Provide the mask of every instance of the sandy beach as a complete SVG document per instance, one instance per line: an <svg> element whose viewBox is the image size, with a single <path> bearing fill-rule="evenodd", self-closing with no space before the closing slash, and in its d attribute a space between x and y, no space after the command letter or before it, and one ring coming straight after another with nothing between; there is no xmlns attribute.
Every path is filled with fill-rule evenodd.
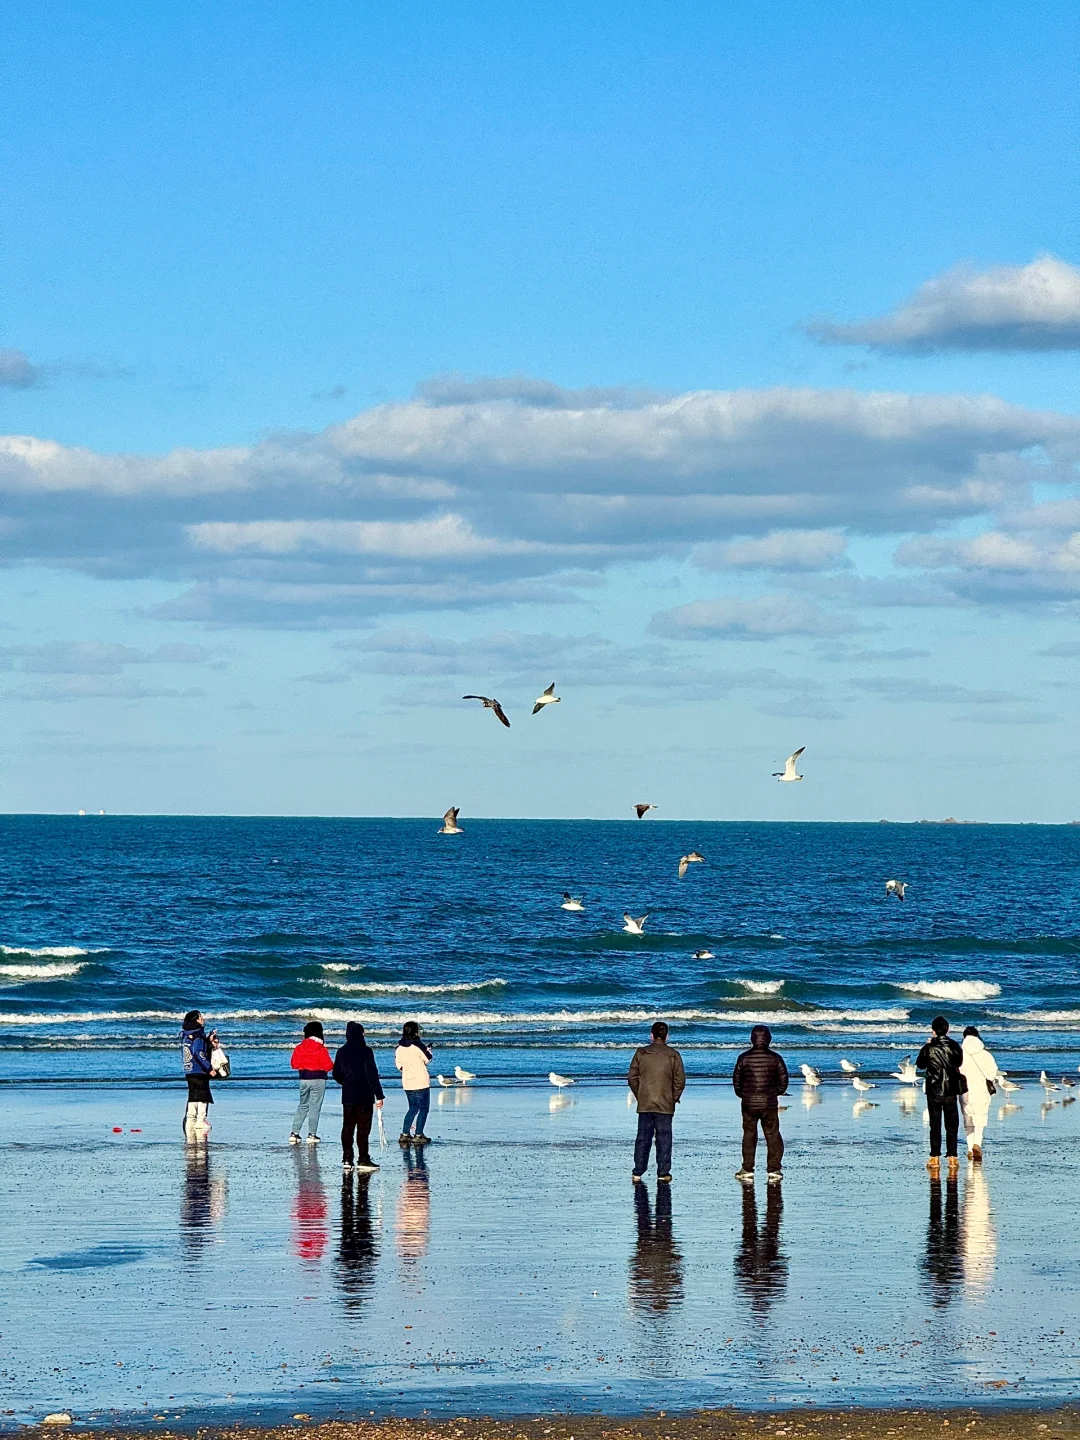
<svg viewBox="0 0 1080 1440"><path fill-rule="evenodd" d="M0 1139L8 1183L2 1257L5 1426L22 1426L63 1410L85 1426L276 1426L301 1413L315 1420L404 1417L690 1414L705 1409L968 1406L1051 1407L1072 1402L1079 1374L1077 1243L1069 1204L1079 1167L1076 1106L1043 1107L1033 1086L1007 1114L994 1110L982 1169L964 1164L957 1184L927 1179L921 1103L883 1084L868 1107L841 1085L791 1095L783 1119L789 1145L782 1188L735 1183L737 1106L727 1086L702 1082L690 1087L677 1119L673 1186L630 1185L633 1114L622 1086L594 1083L559 1095L538 1085L437 1093L429 1130L436 1140L421 1157L391 1143L373 1177L341 1176L335 1099L328 1101L319 1148L285 1144L294 1090L288 1085L219 1084L209 1145L183 1145L179 1090L6 1085ZM391 1091L386 1125L393 1142L402 1097Z"/></svg>

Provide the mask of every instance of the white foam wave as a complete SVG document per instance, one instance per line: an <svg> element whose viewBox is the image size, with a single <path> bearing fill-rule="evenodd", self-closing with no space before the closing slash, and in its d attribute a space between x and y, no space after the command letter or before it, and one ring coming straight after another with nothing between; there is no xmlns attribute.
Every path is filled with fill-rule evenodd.
<svg viewBox="0 0 1080 1440"><path fill-rule="evenodd" d="M479 982L461 982L442 985L427 985L404 982L397 983L325 982L343 993L402 995L432 995L474 992L505 987L508 981L497 977Z"/></svg>
<svg viewBox="0 0 1080 1440"><path fill-rule="evenodd" d="M1080 1024L1080 1010L1072 1010L1015 1012L991 1012L1000 1018L1032 1024L1042 1023L1049 1024Z"/></svg>
<svg viewBox="0 0 1080 1440"><path fill-rule="evenodd" d="M1001 993L1001 986L994 983L969 980L937 981L897 982L896 987L908 993L920 995L933 999L978 1001L998 997Z"/></svg>
<svg viewBox="0 0 1080 1440"><path fill-rule="evenodd" d="M367 967L361 965L357 965L341 962L327 962L320 965L320 968L326 971L334 973L339 973L361 971Z"/></svg>
<svg viewBox="0 0 1080 1440"><path fill-rule="evenodd" d="M34 948L19 946L0 945L0 954L25 957L66 959L100 953L106 953L102 950L87 950L83 948L72 946L63 946Z"/></svg>
<svg viewBox="0 0 1080 1440"><path fill-rule="evenodd" d="M762 981L746 979L737 979L732 982L755 994L766 995L778 994L784 986L784 980L774 980Z"/></svg>
<svg viewBox="0 0 1080 1440"><path fill-rule="evenodd" d="M0 976L19 981L31 981L66 978L76 975L85 967L85 963L47 963L39 965L19 964L0 964Z"/></svg>

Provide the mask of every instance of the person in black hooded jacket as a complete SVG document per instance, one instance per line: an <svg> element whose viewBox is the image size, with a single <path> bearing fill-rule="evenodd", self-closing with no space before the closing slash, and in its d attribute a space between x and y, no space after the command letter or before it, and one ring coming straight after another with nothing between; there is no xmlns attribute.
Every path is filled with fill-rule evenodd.
<svg viewBox="0 0 1080 1440"><path fill-rule="evenodd" d="M939 1014L932 1022L932 1034L915 1059L917 1069L925 1071L925 1088L930 1124L930 1158L926 1167L934 1174L940 1170L942 1120L944 1119L949 1173L958 1173L959 1097L967 1091L967 1081L961 1072L964 1056L961 1046L948 1037L949 1021Z"/></svg>
<svg viewBox="0 0 1080 1440"><path fill-rule="evenodd" d="M332 1074L334 1079L342 1088L343 1114L342 1133L343 1169L351 1171L354 1167L353 1134L355 1130L357 1154L355 1169L370 1172L380 1168L370 1157L369 1142L374 1109L383 1107L384 1096L374 1054L365 1042L363 1026L357 1022L349 1022L346 1027L346 1042L336 1053Z"/></svg>
<svg viewBox="0 0 1080 1440"><path fill-rule="evenodd" d="M784 1149L778 1118L778 1097L787 1092L789 1078L786 1064L781 1056L770 1048L772 1036L767 1025L755 1025L751 1032L751 1048L739 1055L734 1068L732 1080L734 1090L742 1102L743 1135L742 1146L742 1168L736 1173L739 1180L753 1180L756 1155L758 1122L766 1139L768 1180L772 1182L782 1179L781 1165Z"/></svg>

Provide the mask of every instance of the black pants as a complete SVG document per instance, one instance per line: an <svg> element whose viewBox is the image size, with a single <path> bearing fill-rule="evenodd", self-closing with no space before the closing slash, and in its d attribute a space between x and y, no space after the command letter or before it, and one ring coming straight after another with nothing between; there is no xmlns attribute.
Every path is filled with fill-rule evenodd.
<svg viewBox="0 0 1080 1440"><path fill-rule="evenodd" d="M354 1158L353 1135L355 1129L357 1157L360 1164L371 1164L369 1143L374 1107L372 1103L366 1104L343 1104L343 1119L341 1135L343 1158L344 1162L352 1162Z"/></svg>
<svg viewBox="0 0 1080 1440"><path fill-rule="evenodd" d="M958 1153L959 1112L958 1098L954 1096L938 1099L927 1096L930 1126L930 1157L941 1157L941 1134L942 1118L944 1117L947 1156L956 1157Z"/></svg>
<svg viewBox="0 0 1080 1440"><path fill-rule="evenodd" d="M754 1170L757 1145L757 1128L759 1120L767 1146L767 1168L769 1172L780 1171L784 1149L784 1145L779 1126L778 1109L775 1103L769 1107L748 1109L744 1104L742 1111L743 1128L742 1151L743 1170L750 1171Z"/></svg>
<svg viewBox="0 0 1080 1440"><path fill-rule="evenodd" d="M670 1174L672 1150L672 1115L655 1112L639 1112L635 1148L634 1173L639 1176L644 1174L648 1168L651 1146L655 1138L657 1174L661 1176Z"/></svg>

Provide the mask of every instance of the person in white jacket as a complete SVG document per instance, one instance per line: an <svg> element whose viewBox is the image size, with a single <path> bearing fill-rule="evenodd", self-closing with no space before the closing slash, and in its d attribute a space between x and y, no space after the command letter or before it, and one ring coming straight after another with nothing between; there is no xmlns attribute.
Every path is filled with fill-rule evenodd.
<svg viewBox="0 0 1080 1440"><path fill-rule="evenodd" d="M408 1108L399 1140L401 1146L428 1144L429 1140L424 1131L430 1103L430 1082L428 1066L433 1053L421 1040L419 1023L410 1020L403 1025L401 1040L395 1051L395 1063L402 1075L402 1082L408 1104Z"/></svg>
<svg viewBox="0 0 1080 1440"><path fill-rule="evenodd" d="M963 1057L961 1072L967 1082L967 1089L962 1098L964 1124L968 1143L968 1158L978 1162L982 1160L982 1146L984 1131L988 1118L992 1091L990 1086L998 1080L998 1067L991 1053L985 1046L976 1027L968 1025L964 1030L962 1043Z"/></svg>

